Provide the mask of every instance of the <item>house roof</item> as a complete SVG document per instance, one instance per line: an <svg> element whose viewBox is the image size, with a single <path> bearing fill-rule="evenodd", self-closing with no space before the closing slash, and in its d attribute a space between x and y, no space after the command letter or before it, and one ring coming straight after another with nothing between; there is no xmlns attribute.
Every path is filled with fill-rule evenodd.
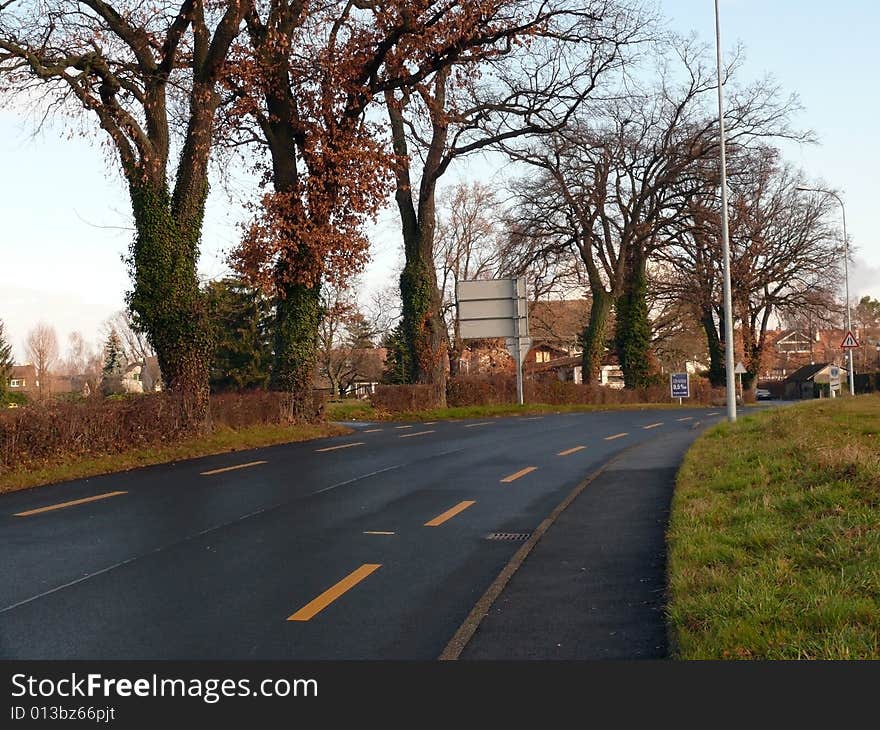
<svg viewBox="0 0 880 730"><path fill-rule="evenodd" d="M786 382L800 382L812 380L819 372L832 363L821 363L802 366L789 375L786 379Z"/></svg>
<svg viewBox="0 0 880 730"><path fill-rule="evenodd" d="M23 365L13 365L10 376L10 378L17 379L27 379L29 378L36 379L36 367L32 364L28 363Z"/></svg>

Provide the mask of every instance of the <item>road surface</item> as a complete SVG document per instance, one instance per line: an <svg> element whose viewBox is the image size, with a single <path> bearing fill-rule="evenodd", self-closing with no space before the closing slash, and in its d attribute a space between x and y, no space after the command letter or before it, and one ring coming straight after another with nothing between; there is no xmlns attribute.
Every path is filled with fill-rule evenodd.
<svg viewBox="0 0 880 730"><path fill-rule="evenodd" d="M616 453L674 431L704 426L723 417L723 409L615 411L406 424L358 424L354 433L337 438L224 454L0 496L0 659L435 659L521 543L515 539L486 539L492 532L518 538L533 531L574 486Z"/></svg>

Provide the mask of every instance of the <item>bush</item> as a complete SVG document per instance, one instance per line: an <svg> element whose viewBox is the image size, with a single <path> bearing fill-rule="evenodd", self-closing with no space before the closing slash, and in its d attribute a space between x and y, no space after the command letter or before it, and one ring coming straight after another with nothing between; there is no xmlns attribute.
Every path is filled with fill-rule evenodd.
<svg viewBox="0 0 880 730"><path fill-rule="evenodd" d="M552 375L534 379L526 379L524 383L524 399L525 403L558 405L569 404L608 404L667 403L672 402L668 385L663 384L637 389L621 389L564 382ZM450 380L447 392L447 402L450 407L507 404L516 403L516 378L510 375L494 375L490 376L462 376ZM691 397L685 402L704 405L722 405L726 399L724 389L713 389L705 379L691 379Z"/></svg>
<svg viewBox="0 0 880 730"><path fill-rule="evenodd" d="M0 412L0 472L76 456L93 456L119 453L127 450L173 443L191 435L179 398L167 392L109 399L91 398L80 401L62 401L31 405ZM215 395L211 397L211 427L241 428L252 425L286 423L290 409L289 396L283 393L260 391L248 393ZM315 396L316 417L323 411L323 398Z"/></svg>
<svg viewBox="0 0 880 730"><path fill-rule="evenodd" d="M419 384L420 385L378 385L371 398L372 405L376 410L394 413L427 410L443 407L443 393L439 386Z"/></svg>

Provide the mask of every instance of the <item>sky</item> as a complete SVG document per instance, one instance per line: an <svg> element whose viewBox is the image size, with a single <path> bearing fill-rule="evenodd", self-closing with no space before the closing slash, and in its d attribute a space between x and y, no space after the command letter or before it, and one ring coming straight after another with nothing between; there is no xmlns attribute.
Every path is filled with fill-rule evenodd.
<svg viewBox="0 0 880 730"><path fill-rule="evenodd" d="M28 331L41 320L55 326L63 350L70 332L76 330L95 345L101 342L103 321L123 307L129 280L124 259L132 235L129 208L124 186L96 128L85 136L71 136L59 127L47 127L35 135L33 119L10 107L0 107L0 315L19 362L25 360L23 343ZM741 79L756 79L771 73L785 91L797 93L804 108L794 123L816 133L818 145L787 145L786 158L807 171L812 178L843 193L854 259L849 268L851 297L867 294L880 299L880 245L873 222L875 203L880 197L880 151L874 127L880 116L880 97L870 91L876 88L876 40L880 26L880 4L867 0L720 0L723 48L743 43L747 53ZM240 206L215 183L208 203L199 272L205 280L230 272L224 258L237 241ZM362 279L369 289L384 288L399 259L399 231L393 210L387 210L372 229L372 260ZM659 0L659 8L673 30L714 42L714 0ZM450 179L489 174L479 165L451 171Z"/></svg>

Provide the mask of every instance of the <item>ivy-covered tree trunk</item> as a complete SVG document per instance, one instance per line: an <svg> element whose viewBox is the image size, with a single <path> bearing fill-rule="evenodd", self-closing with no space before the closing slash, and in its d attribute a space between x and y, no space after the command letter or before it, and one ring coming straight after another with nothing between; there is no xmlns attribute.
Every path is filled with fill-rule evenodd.
<svg viewBox="0 0 880 730"><path fill-rule="evenodd" d="M279 271L276 306L274 339L275 343L275 353L271 383L272 389L287 392L290 398L289 418L299 422L313 422L317 416L313 399L314 378L318 355L318 336L322 313L320 297L320 283L310 286L300 283Z"/></svg>
<svg viewBox="0 0 880 730"><path fill-rule="evenodd" d="M725 367L724 350L715 321L713 309L709 305L701 308L700 320L706 335L710 363L708 376L711 385L715 387L722 387L726 384L725 375Z"/></svg>
<svg viewBox="0 0 880 730"><path fill-rule="evenodd" d="M387 94L386 99L394 151L398 158L395 198L400 213L405 256L405 265L400 280L402 303L402 331L407 352L409 382L438 385L441 404L445 406L448 357L448 335L442 312L441 295L438 291L433 247L436 222L435 197L437 182L452 158L444 159L448 121L442 112L445 106L445 90L449 68L436 74L431 139L422 167L422 176L414 200L405 125L401 107L391 94Z"/></svg>
<svg viewBox="0 0 880 730"><path fill-rule="evenodd" d="M209 391L208 380L211 351L211 339L206 304L197 276L197 261L202 219L207 191L207 180L203 179L203 187L189 202L188 214L175 213L167 186L145 182L129 185L137 233L131 249L130 266L134 285L128 302L155 349L165 387L181 396L185 419L190 425L198 429L207 427L209 420Z"/></svg>
<svg viewBox="0 0 880 730"><path fill-rule="evenodd" d="M646 264L643 256L634 253L628 262L627 277L623 293L616 300L616 319L615 344L626 388L631 389L649 386L652 374L651 357L651 332L646 298L647 294L647 283Z"/></svg>
<svg viewBox="0 0 880 730"><path fill-rule="evenodd" d="M598 380L602 359L604 355L607 335L607 326L613 303L613 297L602 289L597 289L592 292L592 300L588 324L581 334L582 356L582 371L584 383L594 385Z"/></svg>
<svg viewBox="0 0 880 730"><path fill-rule="evenodd" d="M426 383L440 386L441 391L445 393L446 377L446 348L447 338L445 324L442 317L433 260L426 261L420 246L411 252L408 244L408 256L400 281L402 299L403 329L408 355L407 360L410 366L409 381L415 383Z"/></svg>

